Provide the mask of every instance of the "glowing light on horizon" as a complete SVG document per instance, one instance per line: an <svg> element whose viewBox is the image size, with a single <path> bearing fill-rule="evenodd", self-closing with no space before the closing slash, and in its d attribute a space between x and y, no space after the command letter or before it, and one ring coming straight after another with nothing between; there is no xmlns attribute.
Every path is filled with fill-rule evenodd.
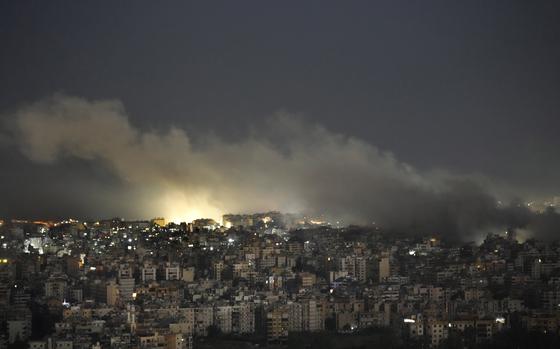
<svg viewBox="0 0 560 349"><path fill-rule="evenodd" d="M165 194L158 205L161 209L163 213L162 215L169 221L177 224L183 222L191 222L197 219L204 218L210 218L220 222L223 213L216 207L210 204L209 203L206 197L186 196L181 190L176 192L169 192Z"/></svg>

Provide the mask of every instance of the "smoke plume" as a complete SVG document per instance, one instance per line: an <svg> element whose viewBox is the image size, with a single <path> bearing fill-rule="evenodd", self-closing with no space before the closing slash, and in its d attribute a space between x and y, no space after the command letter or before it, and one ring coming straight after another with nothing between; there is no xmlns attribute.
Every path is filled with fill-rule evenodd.
<svg viewBox="0 0 560 349"><path fill-rule="evenodd" d="M376 224L418 233L460 234L466 236L495 229L537 226L534 214L523 208L505 208L497 205L497 201L474 177L450 175L441 171L424 173L361 140L332 132L319 125L305 123L299 118L285 114L278 114L259 125L248 128L247 136L235 141L226 141L215 135L201 134L190 136L182 128L170 127L167 131L141 130L130 123L122 104L115 100L92 101L63 95L57 95L18 110L15 114L16 135L23 153L34 162L52 164L62 159L75 158L93 162L111 171L125 186L135 188L134 199L125 195L117 199L127 203L138 218L162 215L174 220L187 220L202 216L217 218L224 213L245 213L272 210L323 216L347 224ZM547 216L546 222L558 220Z"/></svg>

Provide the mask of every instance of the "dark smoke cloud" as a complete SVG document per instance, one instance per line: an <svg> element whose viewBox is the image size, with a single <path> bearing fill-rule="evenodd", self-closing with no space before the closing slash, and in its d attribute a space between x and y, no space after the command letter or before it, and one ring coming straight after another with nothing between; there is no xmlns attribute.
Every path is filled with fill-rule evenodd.
<svg viewBox="0 0 560 349"><path fill-rule="evenodd" d="M468 238L491 231L519 228L550 234L560 225L556 214L536 215L521 205L500 206L478 178L471 176L459 176L440 171L422 173L411 166L397 160L391 153L385 152L361 140L332 132L319 125L307 124L299 118L284 113L276 115L263 124L249 128L246 137L236 141L226 141L216 135L196 134L192 138L182 129L171 127L165 132L140 130L129 123L123 104L115 100L92 101L63 95L56 95L20 109L15 114L15 136L23 153L34 162L52 164L63 159L77 159L101 165L113 173L126 188L134 188L119 196L111 195L109 200L122 202L117 206L128 206L130 214L140 217L162 215L175 220L207 216L218 218L221 214L231 212L245 213L272 210L320 215L349 224L377 224L414 233L438 233ZM82 200L93 216L101 212L95 207L90 207Z"/></svg>

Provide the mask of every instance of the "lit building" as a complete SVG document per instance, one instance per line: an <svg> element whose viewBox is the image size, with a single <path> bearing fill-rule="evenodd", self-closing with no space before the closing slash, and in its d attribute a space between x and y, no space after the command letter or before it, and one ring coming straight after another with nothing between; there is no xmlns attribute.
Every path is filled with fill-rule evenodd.
<svg viewBox="0 0 560 349"><path fill-rule="evenodd" d="M151 224L154 225L161 227L165 227L166 226L166 222L165 218L161 217L156 217L151 220Z"/></svg>

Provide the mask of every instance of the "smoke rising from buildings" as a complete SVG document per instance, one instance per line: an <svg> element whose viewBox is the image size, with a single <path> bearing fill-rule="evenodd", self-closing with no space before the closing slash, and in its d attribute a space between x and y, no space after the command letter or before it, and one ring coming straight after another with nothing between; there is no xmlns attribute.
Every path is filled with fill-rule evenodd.
<svg viewBox="0 0 560 349"><path fill-rule="evenodd" d="M171 127L167 130L141 130L129 122L124 106L117 100L91 101L59 94L17 110L14 115L14 137L24 154L32 161L56 166L58 160L75 158L92 162L107 169L117 177L121 185L133 188L134 194L108 199L106 205L110 207L116 205L110 200L122 200L121 206L129 206L136 217L164 216L175 221L206 217L219 218L222 213L245 213L271 210L319 215L348 224L375 224L416 233L441 233L467 237L499 229L523 228L547 232L558 222L556 214L544 218L522 207L497 205L497 201L475 177L454 175L440 171L422 172L369 144L359 139L338 134L318 125L306 123L296 116L279 113L261 124L248 127L247 136L233 141L211 134L189 134L181 128ZM96 215L96 207L88 207L92 215ZM87 200L80 200L76 205L87 205Z"/></svg>

